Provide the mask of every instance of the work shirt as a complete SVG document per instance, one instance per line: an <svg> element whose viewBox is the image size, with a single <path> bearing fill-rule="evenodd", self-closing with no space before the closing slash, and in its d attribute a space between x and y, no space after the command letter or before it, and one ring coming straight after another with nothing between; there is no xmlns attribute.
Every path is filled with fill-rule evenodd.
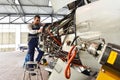
<svg viewBox="0 0 120 80"><path fill-rule="evenodd" d="M29 24L28 27L29 31L28 36L28 43L29 43L31 39L36 38L38 41L39 37L39 33L37 31L43 26L41 24L37 25L33 24Z"/></svg>

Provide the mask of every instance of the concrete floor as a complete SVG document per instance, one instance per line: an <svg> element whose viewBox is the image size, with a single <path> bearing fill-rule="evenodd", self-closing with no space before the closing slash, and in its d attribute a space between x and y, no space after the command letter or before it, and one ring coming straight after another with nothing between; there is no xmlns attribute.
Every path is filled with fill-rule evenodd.
<svg viewBox="0 0 120 80"><path fill-rule="evenodd" d="M6 52L8 53L4 52L0 52L0 80L23 80L23 75L24 71L23 67L24 57L26 54L25 53L27 52ZM43 77L43 80L48 80L48 72L44 70L44 66L41 66L42 73ZM42 80L40 76L38 77L40 77L39 80ZM35 80L34 77L33 80Z"/></svg>

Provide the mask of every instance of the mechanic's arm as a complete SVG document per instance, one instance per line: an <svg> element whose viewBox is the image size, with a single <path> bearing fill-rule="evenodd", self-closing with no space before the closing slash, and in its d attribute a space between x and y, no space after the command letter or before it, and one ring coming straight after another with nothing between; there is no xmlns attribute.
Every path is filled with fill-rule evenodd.
<svg viewBox="0 0 120 80"><path fill-rule="evenodd" d="M41 32L42 30L41 29L37 30L32 30L32 24L30 24L28 25L29 33L32 34L36 34Z"/></svg>

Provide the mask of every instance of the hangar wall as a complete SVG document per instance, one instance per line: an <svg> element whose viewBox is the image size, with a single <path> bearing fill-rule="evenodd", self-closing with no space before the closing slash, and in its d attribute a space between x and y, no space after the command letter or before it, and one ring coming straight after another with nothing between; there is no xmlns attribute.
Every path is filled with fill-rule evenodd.
<svg viewBox="0 0 120 80"><path fill-rule="evenodd" d="M0 24L0 52L5 52L19 50L19 47L22 46L28 46L26 45L27 43L27 36L28 32L27 28L27 24L19 24L21 25L15 24L8 24L10 25L4 24Z"/></svg>

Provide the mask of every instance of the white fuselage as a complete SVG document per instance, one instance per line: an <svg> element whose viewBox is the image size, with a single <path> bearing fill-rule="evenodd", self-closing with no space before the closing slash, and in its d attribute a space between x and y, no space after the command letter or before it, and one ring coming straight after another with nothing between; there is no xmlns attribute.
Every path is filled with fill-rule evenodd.
<svg viewBox="0 0 120 80"><path fill-rule="evenodd" d="M90 4L84 5L86 6L81 7L76 10L76 22L77 30L77 34L80 34L86 32L96 32L96 31L102 34L100 34L100 37L105 38L106 42L108 43L112 43L120 45L120 40L119 42L120 36L120 0L100 0L95 2L94 2Z"/></svg>

